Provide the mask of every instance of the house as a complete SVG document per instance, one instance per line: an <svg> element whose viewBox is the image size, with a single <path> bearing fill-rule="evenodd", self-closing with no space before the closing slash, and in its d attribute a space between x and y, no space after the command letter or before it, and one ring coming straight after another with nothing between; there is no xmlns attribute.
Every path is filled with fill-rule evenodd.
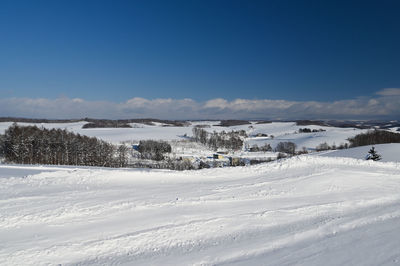
<svg viewBox="0 0 400 266"><path fill-rule="evenodd" d="M132 146L132 150L133 149L137 151L139 151L139 144L133 144Z"/></svg>
<svg viewBox="0 0 400 266"><path fill-rule="evenodd" d="M213 158L216 159L224 159L224 156L220 154L216 153L217 154L213 154Z"/></svg>

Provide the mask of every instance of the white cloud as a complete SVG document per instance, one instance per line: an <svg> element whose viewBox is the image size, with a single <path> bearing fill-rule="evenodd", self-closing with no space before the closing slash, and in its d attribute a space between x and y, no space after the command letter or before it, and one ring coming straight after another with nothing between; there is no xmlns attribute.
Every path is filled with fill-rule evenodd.
<svg viewBox="0 0 400 266"><path fill-rule="evenodd" d="M213 108L224 109L228 107L228 101L224 99L220 98L216 98L208 101L204 104L204 108Z"/></svg>
<svg viewBox="0 0 400 266"><path fill-rule="evenodd" d="M400 96L400 88L385 88L387 89L383 89L377 92L376 94L383 96Z"/></svg>
<svg viewBox="0 0 400 266"><path fill-rule="evenodd" d="M55 99L37 98L10 98L0 99L0 116L39 118L82 118L86 117L115 119L138 118L183 119L398 119L400 115L400 89L385 89L376 93L378 97L368 98L358 98L331 102L275 100L263 99L256 100L244 99L237 99L230 101L221 98L211 99L205 102L198 102L191 99L173 99L169 98L149 99L136 97L120 103L105 101L89 101L78 98L71 99L64 97Z"/></svg>

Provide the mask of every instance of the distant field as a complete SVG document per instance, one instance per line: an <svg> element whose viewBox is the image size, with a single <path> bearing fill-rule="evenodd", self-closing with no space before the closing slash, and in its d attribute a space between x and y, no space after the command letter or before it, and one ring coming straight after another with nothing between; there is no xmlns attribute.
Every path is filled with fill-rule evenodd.
<svg viewBox="0 0 400 266"><path fill-rule="evenodd" d="M261 145L268 143L273 146L282 141L291 141L297 144L298 149L305 147L309 149L313 149L319 144L326 142L330 145L339 145L343 143L347 143L347 138L366 131L365 129L349 128L342 128L313 125L308 126L298 125L294 122L280 122L262 123L252 122L248 124L229 126L221 126L221 121L195 121L189 122L184 126L173 126L158 122L153 122L152 124L134 123L128 123L132 128L81 128L88 122L84 121L79 122L65 123L17 123L20 125L36 125L40 127L51 128L65 128L73 132L88 136L95 137L117 144L126 141L136 142L140 140L148 139L163 140L183 140L192 135L192 130L194 126L201 126L206 130L210 132L217 131L245 130L250 137L244 141L250 145ZM324 129L324 132L310 133L297 133L299 129L306 127L312 129ZM0 122L0 135L13 123L11 122ZM254 137L259 133L268 134L267 138Z"/></svg>

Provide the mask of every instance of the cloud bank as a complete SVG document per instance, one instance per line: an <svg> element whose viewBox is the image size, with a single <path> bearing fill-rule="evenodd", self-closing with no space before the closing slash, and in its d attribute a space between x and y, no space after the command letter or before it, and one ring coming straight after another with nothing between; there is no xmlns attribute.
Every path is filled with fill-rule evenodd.
<svg viewBox="0 0 400 266"><path fill-rule="evenodd" d="M374 97L367 97L329 102L307 101L295 101L260 99L255 100L245 99L237 99L230 101L221 98L213 99L203 102L199 102L192 99L156 99L134 98L119 103L108 101L90 101L78 98L68 98L64 97L55 99L39 98L8 98L0 99L0 116L59 119L78 118L90 117L95 118L120 119L135 118L184 119L400 119L400 89L396 88L379 90Z"/></svg>

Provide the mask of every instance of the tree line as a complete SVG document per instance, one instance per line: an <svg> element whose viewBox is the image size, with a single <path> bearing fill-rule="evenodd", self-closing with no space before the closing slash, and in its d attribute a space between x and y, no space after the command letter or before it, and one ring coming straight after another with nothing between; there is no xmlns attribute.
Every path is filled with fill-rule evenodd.
<svg viewBox="0 0 400 266"><path fill-rule="evenodd" d="M327 131L323 129L319 129L317 130L318 129L313 129L313 130L309 128L300 128L299 131L299 133L312 133L319 132L323 132Z"/></svg>
<svg viewBox="0 0 400 266"><path fill-rule="evenodd" d="M377 144L392 143L400 143L400 134L383 130L372 130L374 131L369 131L365 133L359 134L347 140L350 142L350 147L354 147L361 146Z"/></svg>
<svg viewBox="0 0 400 266"><path fill-rule="evenodd" d="M67 165L101 166L112 167L124 167L127 163L127 156L128 148L125 146L116 146L93 137L84 136L70 132L64 129L51 129L39 128L36 126L19 126L15 123L8 128L0 139L0 151L7 162L23 164L44 164Z"/></svg>

